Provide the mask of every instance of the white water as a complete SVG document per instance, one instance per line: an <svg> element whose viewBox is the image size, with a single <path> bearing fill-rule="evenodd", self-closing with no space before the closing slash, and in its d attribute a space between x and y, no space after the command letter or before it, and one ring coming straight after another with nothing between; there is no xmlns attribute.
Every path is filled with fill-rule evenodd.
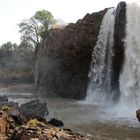
<svg viewBox="0 0 140 140"><path fill-rule="evenodd" d="M132 3L134 4L127 5L127 14L126 12L127 18L126 32L125 47L125 61L124 63L122 72L120 76L120 89L121 93L120 100L120 106L122 106L127 109L125 110L130 110L134 113L136 110L136 109L140 108L140 7L138 4Z"/></svg>
<svg viewBox="0 0 140 140"><path fill-rule="evenodd" d="M123 68L119 78L120 84L120 93L121 91L120 99L119 103L116 106L112 107L114 105L110 104L111 108L108 109L109 113L111 113L115 115L115 117L119 117L136 118L136 111L140 106L140 5L135 3L131 4L127 4L126 14L126 28L125 49L125 56ZM99 103L100 105L100 102L104 103L104 101L108 101L109 97L111 100L111 93L109 92L110 86L111 71L112 55L113 55L112 48L113 44L114 24L114 15L112 15L113 9L110 9L106 14L103 20L98 38L98 40L94 49L92 58L93 58L91 66L91 70L89 74L90 79L89 88L88 88L86 101L89 102ZM107 89L105 88L108 87Z"/></svg>
<svg viewBox="0 0 140 140"><path fill-rule="evenodd" d="M103 19L98 37L98 40L95 47L94 48L92 56L92 60L90 74L89 72L90 81L87 93L87 97L86 100L88 101L92 101L94 100L100 102L98 101L102 98L106 98L106 97L102 95L108 95L106 94L102 94L103 92L107 92L109 91L111 86L110 85L111 71L112 57L113 53L112 51L113 43L114 25L114 15L113 13L114 9L109 9L105 15Z"/></svg>

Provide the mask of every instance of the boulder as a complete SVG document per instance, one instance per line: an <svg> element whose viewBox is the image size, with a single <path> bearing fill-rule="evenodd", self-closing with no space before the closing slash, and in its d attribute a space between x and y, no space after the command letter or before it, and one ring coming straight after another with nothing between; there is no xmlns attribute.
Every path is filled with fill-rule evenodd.
<svg viewBox="0 0 140 140"><path fill-rule="evenodd" d="M139 108L136 112L136 116L139 122L140 122L140 110Z"/></svg>
<svg viewBox="0 0 140 140"><path fill-rule="evenodd" d="M10 116L16 124L20 125L24 123L24 118L21 114L19 107L17 106L13 107L15 106L10 106L12 107L9 107L7 111L6 111L9 117Z"/></svg>
<svg viewBox="0 0 140 140"><path fill-rule="evenodd" d="M63 121L59 120L55 118L53 118L49 120L48 123L54 126L60 127L64 126L64 125Z"/></svg>
<svg viewBox="0 0 140 140"><path fill-rule="evenodd" d="M35 100L31 101L21 105L20 107L20 111L22 115L29 119L34 118L36 118L40 120L45 120L47 115L49 114L47 107L47 103L45 102L41 102L38 100Z"/></svg>

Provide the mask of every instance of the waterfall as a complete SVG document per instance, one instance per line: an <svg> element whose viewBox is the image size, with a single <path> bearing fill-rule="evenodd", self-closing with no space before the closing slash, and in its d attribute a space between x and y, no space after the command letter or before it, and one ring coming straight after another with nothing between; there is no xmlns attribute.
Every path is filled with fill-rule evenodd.
<svg viewBox="0 0 140 140"><path fill-rule="evenodd" d="M90 80L87 93L87 97L86 99L87 101L91 101L95 99L96 101L100 100L101 101L102 99L107 97L107 93L110 91L111 85L111 68L113 52L113 44L114 26L114 22L115 18L114 14L114 10L113 8L108 10L104 17L101 25L100 30L98 37L98 41L97 41L96 45L93 50L92 57L91 67L90 69L89 76Z"/></svg>
<svg viewBox="0 0 140 140"><path fill-rule="evenodd" d="M134 3L132 4L127 5L127 11L126 16L127 20L126 29L125 50L125 61L124 63L122 72L120 76L120 89L121 93L120 102L121 104L125 104L128 106L134 107L138 107L139 104L140 106L140 6L137 4Z"/></svg>

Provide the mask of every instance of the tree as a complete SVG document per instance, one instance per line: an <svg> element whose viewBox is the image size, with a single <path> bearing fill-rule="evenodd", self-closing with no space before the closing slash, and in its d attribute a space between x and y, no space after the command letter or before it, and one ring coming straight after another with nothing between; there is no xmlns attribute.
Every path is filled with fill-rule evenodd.
<svg viewBox="0 0 140 140"><path fill-rule="evenodd" d="M42 38L46 37L49 29L49 26L55 24L56 22L56 21L53 16L50 12L45 10L40 10L42 11L37 11L34 16L34 19L38 21L40 23L41 23L40 29L40 33L39 31L41 38Z"/></svg>
<svg viewBox="0 0 140 140"><path fill-rule="evenodd" d="M11 51L18 46L17 45L16 43L11 44L13 43L9 42L6 42L8 43L4 43L4 44L0 46L1 49L7 51Z"/></svg>
<svg viewBox="0 0 140 140"><path fill-rule="evenodd" d="M49 30L49 26L52 24L55 24L56 21L53 16L49 11L43 10L39 10L41 11L37 11L30 19L25 20L19 24L20 31L18 31L22 34L21 36L21 40L24 40L29 42L33 44L35 49L35 54L36 56L40 45L40 43L42 40L42 39L46 37Z"/></svg>

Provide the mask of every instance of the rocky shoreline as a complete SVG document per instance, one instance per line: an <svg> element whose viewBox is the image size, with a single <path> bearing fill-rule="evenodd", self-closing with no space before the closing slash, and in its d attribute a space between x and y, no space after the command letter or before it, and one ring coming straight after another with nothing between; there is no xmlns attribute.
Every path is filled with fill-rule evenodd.
<svg viewBox="0 0 140 140"><path fill-rule="evenodd" d="M1 97L0 100L1 100L0 109L0 140L88 140L88 138L86 138L80 134L78 133L72 132L72 130L59 127L64 125L62 121L57 119L53 118L49 121L45 118L49 113L47 109L46 103L42 103L38 100L31 101L24 104L19 107L17 103L12 102L8 102L7 98L5 97Z"/></svg>

